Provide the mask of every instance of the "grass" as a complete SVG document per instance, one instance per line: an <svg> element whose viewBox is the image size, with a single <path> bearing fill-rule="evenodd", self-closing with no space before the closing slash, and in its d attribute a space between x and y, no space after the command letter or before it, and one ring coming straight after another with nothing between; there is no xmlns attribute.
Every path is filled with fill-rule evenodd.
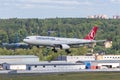
<svg viewBox="0 0 120 80"><path fill-rule="evenodd" d="M1 74L0 76L0 80L120 80L120 73L118 72L84 72L80 73L71 73L57 74L16 74L18 75L14 74L9 74L11 75L4 74L6 75Z"/></svg>

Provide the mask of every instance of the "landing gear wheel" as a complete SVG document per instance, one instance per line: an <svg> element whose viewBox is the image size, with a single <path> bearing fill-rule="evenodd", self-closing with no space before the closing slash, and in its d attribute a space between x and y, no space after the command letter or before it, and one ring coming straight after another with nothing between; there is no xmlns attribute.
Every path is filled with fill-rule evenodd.
<svg viewBox="0 0 120 80"><path fill-rule="evenodd" d="M52 52L53 50L56 54L58 51L56 49L52 49Z"/></svg>
<svg viewBox="0 0 120 80"><path fill-rule="evenodd" d="M68 54L72 52L68 49L67 49L64 51L68 53L66 54Z"/></svg>

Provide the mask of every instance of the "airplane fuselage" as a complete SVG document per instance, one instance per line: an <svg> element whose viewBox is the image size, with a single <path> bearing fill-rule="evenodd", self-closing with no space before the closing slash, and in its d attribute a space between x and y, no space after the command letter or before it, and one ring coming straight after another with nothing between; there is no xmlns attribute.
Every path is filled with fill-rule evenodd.
<svg viewBox="0 0 120 80"><path fill-rule="evenodd" d="M29 44L35 45L48 46L54 46L56 43L56 45L59 44L69 44L67 45L72 44L80 44L81 42L81 44L86 42L87 43L92 42L90 41L95 41L93 40L87 40L83 39L71 38L62 38L56 37L42 36L30 36L26 37L23 41Z"/></svg>
<svg viewBox="0 0 120 80"><path fill-rule="evenodd" d="M101 42L101 40L99 41L94 40L94 38L96 34L98 27L96 26L94 26L90 32L90 33L86 35L84 39L70 38L56 37L42 36L28 36L23 40L24 42L32 45L43 46L48 46L53 47L53 50L55 53L56 51L57 53L56 48L65 49L67 53L68 52L69 54L69 51L70 53L69 48L74 47L78 46L76 47L83 46L85 44L86 45L87 44L91 44L97 42Z"/></svg>

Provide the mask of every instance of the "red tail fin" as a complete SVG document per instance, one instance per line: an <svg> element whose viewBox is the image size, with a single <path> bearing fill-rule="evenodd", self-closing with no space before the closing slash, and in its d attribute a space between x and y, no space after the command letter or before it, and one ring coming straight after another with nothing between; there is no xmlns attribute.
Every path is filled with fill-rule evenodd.
<svg viewBox="0 0 120 80"><path fill-rule="evenodd" d="M94 26L90 32L84 39L89 40L94 40L98 27L96 26Z"/></svg>

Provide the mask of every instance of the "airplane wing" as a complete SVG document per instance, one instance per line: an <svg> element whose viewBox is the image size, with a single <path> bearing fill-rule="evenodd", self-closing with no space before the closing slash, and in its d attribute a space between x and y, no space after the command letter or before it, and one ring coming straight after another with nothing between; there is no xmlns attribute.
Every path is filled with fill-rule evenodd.
<svg viewBox="0 0 120 80"><path fill-rule="evenodd" d="M92 40L90 41L79 42L69 43L67 44L70 45L75 45L86 44L90 44L100 42L106 42L106 40Z"/></svg>
<svg viewBox="0 0 120 80"><path fill-rule="evenodd" d="M106 42L108 40L95 40L95 42Z"/></svg>
<svg viewBox="0 0 120 80"><path fill-rule="evenodd" d="M88 45L94 43L101 42L105 42L107 40L88 40L90 41L85 42L87 41L81 42L68 43L56 44L54 44L54 47L60 47L62 49L67 49L74 46L81 46Z"/></svg>

